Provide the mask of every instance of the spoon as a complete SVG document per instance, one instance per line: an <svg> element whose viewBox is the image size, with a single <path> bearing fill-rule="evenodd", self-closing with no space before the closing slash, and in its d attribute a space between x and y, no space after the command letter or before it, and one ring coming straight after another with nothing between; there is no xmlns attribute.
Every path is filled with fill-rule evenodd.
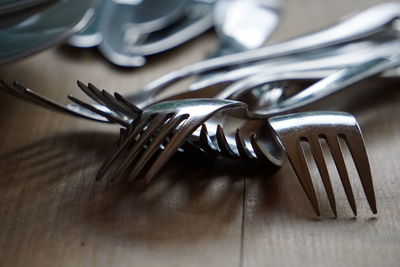
<svg viewBox="0 0 400 267"><path fill-rule="evenodd" d="M280 20L282 13L282 6L280 0L218 0L215 5L214 14L215 27L220 43L216 50L208 58L213 58L255 49L260 48L270 36L277 26ZM217 77L225 71L216 71L214 72L207 72L199 77L195 84L214 77ZM195 86L190 86L190 90L196 90Z"/></svg>
<svg viewBox="0 0 400 267"><path fill-rule="evenodd" d="M261 47L270 36L278 25L282 14L282 3L278 0L220 0L216 2L214 12L215 28L221 43L212 56L216 57L254 49Z"/></svg>

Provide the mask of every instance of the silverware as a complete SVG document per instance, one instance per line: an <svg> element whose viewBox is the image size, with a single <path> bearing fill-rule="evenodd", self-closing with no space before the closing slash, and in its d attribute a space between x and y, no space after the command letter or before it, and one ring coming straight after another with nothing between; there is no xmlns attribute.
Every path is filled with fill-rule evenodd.
<svg viewBox="0 0 400 267"><path fill-rule="evenodd" d="M323 79L317 82L310 87L300 92L300 94L293 96L283 102L276 103L275 106L270 106L266 108L249 111L247 115L248 118L263 119L280 113L289 111L313 102L334 92L366 78L399 66L400 43L395 43L394 49L384 49L386 54L379 54L373 58L363 63L343 69L329 76L329 78ZM215 97L222 99L228 98L235 100L240 100L242 95L258 86L279 81L285 81L293 79L315 78L314 73L301 72L300 71L292 73L273 73L269 75L263 74L246 79L226 88ZM63 106L44 98L43 104L50 105L54 108L56 106L58 111L65 111L70 114L72 112L79 116L101 121L108 121L97 116L91 112L78 106ZM3 86L8 92L12 91L26 99L30 99L35 102L40 101L41 96L26 88L17 84L13 86L7 84L3 82ZM141 103L139 107L148 103L149 92L143 91L135 95L135 101ZM119 123L125 122L130 124L130 119L125 116L114 112L114 117L119 118ZM107 105L103 105L101 109L104 114L113 112L110 106L111 110L107 109ZM82 88L82 83L77 84ZM88 87L94 87L92 84Z"/></svg>
<svg viewBox="0 0 400 267"><path fill-rule="evenodd" d="M186 99L160 102L141 110L131 104L117 93L114 97L105 91L100 92L95 87L86 87L80 83L82 90L100 105L111 104L116 113L121 113L132 117L131 123L126 129L121 131L120 139L117 147L112 154L104 163L100 169L97 176L97 180L101 179L109 172L110 168L118 158L122 161L113 169L111 181L113 181L119 177L127 174L127 180L132 181L146 168L145 180L148 181L163 167L168 160L197 128L216 113L240 110L245 110L247 106L243 103L234 101L211 99ZM69 95L69 98L77 104L85 108L101 114L102 110L91 104L86 103ZM152 160L150 166L146 165Z"/></svg>
<svg viewBox="0 0 400 267"><path fill-rule="evenodd" d="M218 0L214 6L214 27L217 33L219 41L219 46L207 58L213 58L259 48L265 43L277 26L281 18L282 12L282 5L280 0ZM226 70L219 70L210 72L203 73L196 79L195 84L202 83L203 80L209 80L222 75ZM190 90L195 90L191 84Z"/></svg>
<svg viewBox="0 0 400 267"><path fill-rule="evenodd" d="M318 48L329 47L335 45L363 39L373 36L379 33L392 30L394 23L400 16L400 3L387 3L372 7L361 12L324 30L287 41L268 46L262 48L211 59L190 65L169 73L152 82L144 87L139 96L135 94L126 96L132 102L139 100L136 104L149 104L141 101L146 98L149 102L153 101L153 96L175 82L192 75L195 75L210 71L241 64L247 64L259 61L285 56L297 54L302 52L311 51Z"/></svg>
<svg viewBox="0 0 400 267"><path fill-rule="evenodd" d="M79 47L90 47L98 45L102 54L114 64L127 67L138 67L145 64L145 56L158 53L170 49L183 43L202 33L211 27L213 23L212 18L212 13L213 3L209 1L191 0L177 0L171 1L149 0L140 2L124 1L103 1L100 4L93 18L83 30L70 38L69 44Z"/></svg>
<svg viewBox="0 0 400 267"><path fill-rule="evenodd" d="M137 1L129 4L125 1L110 1L106 2L104 8L105 12L100 23L100 31L103 37L102 41L99 46L99 50L108 60L117 65L128 67L138 67L144 65L145 59L142 55L129 51L129 47L141 42L147 37L148 33L162 29L178 20L183 16L189 0L175 0L171 1L153 0Z"/></svg>
<svg viewBox="0 0 400 267"><path fill-rule="evenodd" d="M126 174L130 182L144 171L144 178L147 182L155 175L184 142L191 140L190 136L202 123L200 139L209 137L205 125L222 111L222 116L244 116L247 106L239 102L219 102L214 99L187 99L169 101L158 103L146 108L141 116L136 107L132 111L136 113L136 117L130 125L121 131L117 147L101 168L96 179L104 177L108 172L112 172L112 181ZM361 132L354 117L346 113L312 112L271 118L269 122L275 134L265 138L269 141L278 134L279 141L286 153L316 213L320 215L319 205L307 166L300 146L300 141L305 140L310 143L316 161L320 171L333 213L337 217L336 204L333 191L325 164L324 158L318 139L322 138L327 140L338 169L348 200L354 215L358 215L353 193L339 144L338 138L343 138L348 144L358 170L367 199L373 213L377 212L372 179L367 156ZM259 131L252 133L250 142L254 151L250 153L241 134L242 128L236 130L238 156L227 143L226 136L221 124L217 124L217 140L221 154L229 158L238 158L247 160L256 159L259 163L263 158L271 167L274 162L267 158L258 143ZM125 109L127 101L117 94L113 101L111 95L103 91L102 96L87 87L86 89L99 104L113 102ZM101 110L92 105L70 97L76 103L101 114ZM208 152L215 152L214 148L202 146ZM122 162L113 166L119 157ZM282 153L279 161L283 161Z"/></svg>
<svg viewBox="0 0 400 267"><path fill-rule="evenodd" d="M350 151L360 177L361 183L370 207L373 213L377 213L376 203L372 178L368 159L361 131L357 122L351 114L340 112L313 112L307 113L292 114L274 117L268 120L276 135L278 141L286 152L290 162L315 212L320 216L320 211L318 199L313 184L307 162L301 142L306 142L310 145L313 157L316 163L324 185L332 211L336 218L337 214L336 203L329 175L321 146L321 141L325 140L329 147L332 156L334 160L348 201L354 214L357 215L357 210L354 196L339 141L340 139L344 140Z"/></svg>
<svg viewBox="0 0 400 267"><path fill-rule="evenodd" d="M395 49L388 50L386 55L380 55L375 58L370 59L363 63L345 68L334 73L320 80L309 87L286 99L268 107L251 111L247 115L249 118L262 119L274 116L294 110L303 107L356 83L365 79L383 72L400 66L400 41ZM241 82L246 86L235 86L229 87L215 97L225 99L240 99L241 95L249 91L254 87L269 83L305 77L308 73L283 73L276 75L263 75L255 76Z"/></svg>
<svg viewBox="0 0 400 267"><path fill-rule="evenodd" d="M385 55L394 49L398 48L399 38L399 31L391 31L384 35L378 35L373 38L369 38L365 40L357 41L314 50L309 52L304 52L283 57L276 58L251 64L247 64L233 68L228 71L220 72L216 75L206 77L191 84L189 89L193 91L224 83L232 83L239 82L251 76L260 75L268 76L274 73L293 72L302 72L315 73L314 78L322 78L332 73L338 69L356 65L362 63L379 55ZM399 74L389 72L382 74L387 77L399 76Z"/></svg>
<svg viewBox="0 0 400 267"><path fill-rule="evenodd" d="M354 49L357 55L353 57L350 62L348 59L351 54L341 56L340 52L349 48L347 47L343 48L337 44L336 48L327 48L328 52L322 52L321 58L316 59L309 55L304 55L305 60L301 61L302 55L307 52L299 53L295 52L281 61L280 70L285 71L285 67L297 70L301 70L303 64L307 63L307 59L310 58L316 60L308 68L309 71L314 65L319 70L325 67L318 64L325 59L322 57L326 54L333 55L332 60L341 57L340 62L332 64L328 57L324 62L326 68L335 69L335 67L351 65L353 61L358 62L363 61L365 57L369 57L367 49L379 49L378 43L385 44L386 38L372 38L376 32L380 32L384 33L393 31L392 23L400 12L400 4L392 4L384 4L373 7L357 15L326 30L312 34L308 36L299 38L288 42L292 44L300 43L304 45L304 40L312 39L316 36L327 36L322 41L322 43L318 44L311 42L311 47L328 45L329 46L334 43L347 42L355 38L361 38ZM154 102L157 96L177 80L196 73L197 71L201 72L209 69L208 67L204 69L198 67L201 65L207 66L211 62L220 62L218 59L204 61L167 74L147 85L142 90L138 90L136 93L126 96L127 99L140 107L144 107ZM328 34L334 31L338 31L344 27L348 27L358 25L371 15L377 15L378 20L369 20L367 25L361 24L357 31L353 31L353 36L347 30L333 41ZM260 66L255 66L256 69L253 73L261 72L266 70L273 71L276 66L272 64L257 69ZM257 51L270 51L272 56L279 46L275 45L271 48L264 48ZM358 48L366 46L364 53L357 54ZM236 60L236 55L241 59L244 54L240 53L230 57ZM319 74L318 78L327 74ZM75 106L70 109L80 109ZM307 51L308 47L302 47ZM308 52L312 55L312 49ZM347 44L348 47L353 44ZM226 56L222 58L227 58L230 56ZM359 36L364 36L364 39ZM327 42L328 38L331 41Z"/></svg>
<svg viewBox="0 0 400 267"><path fill-rule="evenodd" d="M214 26L218 35L219 41L219 46L212 56L216 57L254 49L261 47L276 28L280 20L282 13L282 3L278 0L220 0L216 2L214 10Z"/></svg>
<svg viewBox="0 0 400 267"><path fill-rule="evenodd" d="M190 4L188 6L185 15L181 20L160 31L150 33L140 43L138 42L126 48L131 53L145 56L159 53L173 48L190 40L211 28L213 25L213 18L212 14L213 6L213 1L207 1L195 0Z"/></svg>
<svg viewBox="0 0 400 267"><path fill-rule="evenodd" d="M107 123L113 122L114 123L119 123L122 125L128 125L123 121L110 121L110 119L103 115L99 115L89 110L76 105L64 105L39 94L32 90L16 82L10 83L0 79L0 90L27 101L32 103L54 111L67 114L73 116L100 122Z"/></svg>
<svg viewBox="0 0 400 267"><path fill-rule="evenodd" d="M265 96L257 98L252 102L246 101L249 107L245 116L239 114L247 120L263 120L275 116L290 112L315 102L331 94L365 79L395 67L400 66L400 42L398 50L389 50L387 56L381 56L358 65L349 67L338 71L322 79L296 94L285 99L282 98L284 89L280 88L272 87L274 91L269 95L267 90L262 94L270 96L269 105L264 105L260 108L259 102L265 101ZM212 127L212 132L204 130L201 134L196 135L199 141L199 146L208 151L212 150L216 154L231 158L246 158L246 155L257 155L254 150L248 149L255 146L246 147L238 136L232 137L232 134L227 135L223 130L225 124L230 121L226 117L224 122L218 121L219 128ZM242 86L230 87L215 97L221 99L230 99L240 101L245 101L245 93L253 88L257 88L268 83L273 83L306 77L307 73L279 73L281 74L269 76L265 75L258 77L251 77L251 86ZM281 155L273 144L265 142L263 155L267 155L273 164L277 163L281 163ZM215 125L216 123L211 119L205 123ZM273 133L266 134L273 137ZM242 153L245 147L247 152Z"/></svg>
<svg viewBox="0 0 400 267"><path fill-rule="evenodd" d="M96 4L94 7L94 13L90 20L86 24L82 29L73 35L68 39L68 44L77 47L84 48L88 48L96 46L100 44L103 38L103 36L100 30L100 22L104 15L105 9L104 11L105 0L97 0Z"/></svg>

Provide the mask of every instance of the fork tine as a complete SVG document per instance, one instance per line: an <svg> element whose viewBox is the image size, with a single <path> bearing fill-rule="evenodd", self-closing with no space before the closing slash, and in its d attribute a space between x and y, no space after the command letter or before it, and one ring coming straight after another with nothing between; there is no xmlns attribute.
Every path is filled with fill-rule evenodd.
<svg viewBox="0 0 400 267"><path fill-rule="evenodd" d="M264 164L267 164L271 166L276 168L281 166L283 163L283 158L279 160L268 153L259 145L257 136L254 132L250 132L250 141L253 148L254 152L256 155L256 160Z"/></svg>
<svg viewBox="0 0 400 267"><path fill-rule="evenodd" d="M25 100L36 104L49 109L60 112L69 114L70 115L91 120L103 122L110 122L105 116L98 114L89 114L90 110L82 108L86 110L85 113L72 110L67 107L41 95L22 85L17 82L13 82L12 86L2 80L2 86L7 86L9 90L11 90L14 95L21 97Z"/></svg>
<svg viewBox="0 0 400 267"><path fill-rule="evenodd" d="M174 115L170 113L165 115L166 116L158 115L151 120L146 129L140 137L135 143L133 147L129 150L128 154L123 162L119 166L114 173L112 181L114 181L121 174L127 170L130 165L134 162L136 158L150 139L158 128ZM130 182L133 180L129 179L127 180Z"/></svg>
<svg viewBox="0 0 400 267"><path fill-rule="evenodd" d="M104 162L100 168L97 174L96 179L98 181L106 174L109 169L109 168L125 148L130 144L134 142L135 142L135 138L143 128L147 126L152 117L153 116L150 116L142 121L139 117L127 128L127 135L122 143Z"/></svg>
<svg viewBox="0 0 400 267"><path fill-rule="evenodd" d="M136 116L137 114L138 113L133 113L132 110L127 108L114 98L114 96L113 96L105 90L102 90L102 94L104 97L104 101L106 102L107 106L107 107L111 107L112 110L116 110L118 112L127 116Z"/></svg>
<svg viewBox="0 0 400 267"><path fill-rule="evenodd" d="M302 146L301 147L300 139L296 138L295 140L288 140L291 138L287 138L289 139L284 140L286 150L288 158L295 172L298 179L311 203L314 210L319 217L320 215L320 211L318 199L315 190L311 177L311 176Z"/></svg>
<svg viewBox="0 0 400 267"><path fill-rule="evenodd" d="M134 168L131 171L128 180L130 182L134 180L141 171L146 165L151 158L157 151L160 147L160 146L173 131L178 127L180 123L187 119L189 116L188 114L184 114L179 116L168 121L157 136L152 142L150 146L146 148L145 152L135 164Z"/></svg>
<svg viewBox="0 0 400 267"><path fill-rule="evenodd" d="M213 145L210 137L209 136L209 135L206 124L202 124L199 138L199 142L202 149L209 153L215 154L217 150L217 148Z"/></svg>
<svg viewBox="0 0 400 267"><path fill-rule="evenodd" d="M320 142L318 137L312 136L308 136L307 139L310 145L312 153L322 179L324 187L328 197L328 200L335 217L337 217L337 211L335 198L330 178L329 174L323 154Z"/></svg>
<svg viewBox="0 0 400 267"><path fill-rule="evenodd" d="M127 136L128 131L126 131L128 130L124 128L120 128L120 134L117 144L117 148L122 145Z"/></svg>
<svg viewBox="0 0 400 267"><path fill-rule="evenodd" d="M115 122L119 124L124 126L128 126L129 125L127 122L120 118L116 116L114 116L110 113L108 113L98 109L97 108L78 99L72 96L68 95L68 97L70 100L84 108L89 110L106 118L111 122Z"/></svg>
<svg viewBox="0 0 400 267"><path fill-rule="evenodd" d="M242 135L238 128L236 131L235 138L236 143L239 153L240 157L246 160L249 160L254 158L247 147Z"/></svg>
<svg viewBox="0 0 400 267"><path fill-rule="evenodd" d="M105 104L102 98L103 98L100 90L95 87L94 85L89 83L87 87L85 84L78 80L77 83L78 87L89 97L95 101L100 104L105 105Z"/></svg>
<svg viewBox="0 0 400 267"><path fill-rule="evenodd" d="M353 159L355 165L359 175L363 189L367 199L369 205L373 213L376 214L377 212L376 202L373 183L372 178L369 161L362 136L359 132L354 131L352 134L343 135L342 138L345 140Z"/></svg>
<svg viewBox="0 0 400 267"><path fill-rule="evenodd" d="M115 91L114 96L121 104L125 106L129 109L135 114L137 114L137 115L142 113L142 110L138 107L137 106L130 102L121 95Z"/></svg>
<svg viewBox="0 0 400 267"><path fill-rule="evenodd" d="M188 124L189 117L178 129L169 141L165 148L157 157L150 168L146 175L144 179L148 183L154 176L164 165L167 160L172 157L175 151L185 142L187 137L195 131L203 122L205 118L200 119L195 121L191 121Z"/></svg>
<svg viewBox="0 0 400 267"><path fill-rule="evenodd" d="M336 166L343 186L344 188L347 199L355 216L357 215L357 210L353 192L352 189L349 179L347 169L343 158L342 151L340 147L340 144L337 135L326 135L325 137L329 147Z"/></svg>
<svg viewBox="0 0 400 267"><path fill-rule="evenodd" d="M221 126L221 125L218 124L217 127L216 135L217 139L217 142L222 154L223 155L229 158L235 159L239 157L238 156L232 149L228 143L224 132Z"/></svg>

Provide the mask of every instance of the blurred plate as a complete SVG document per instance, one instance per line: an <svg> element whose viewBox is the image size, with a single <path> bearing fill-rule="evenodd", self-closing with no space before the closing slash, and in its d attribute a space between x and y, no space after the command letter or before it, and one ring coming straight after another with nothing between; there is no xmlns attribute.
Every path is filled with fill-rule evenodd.
<svg viewBox="0 0 400 267"><path fill-rule="evenodd" d="M51 2L55 2L58 0L0 0L0 16L6 15L17 12L37 6Z"/></svg>
<svg viewBox="0 0 400 267"><path fill-rule="evenodd" d="M14 25L0 29L0 63L4 63L27 56L62 42L81 29L90 19L94 12L94 0L62 0L54 5L21 21Z"/></svg>

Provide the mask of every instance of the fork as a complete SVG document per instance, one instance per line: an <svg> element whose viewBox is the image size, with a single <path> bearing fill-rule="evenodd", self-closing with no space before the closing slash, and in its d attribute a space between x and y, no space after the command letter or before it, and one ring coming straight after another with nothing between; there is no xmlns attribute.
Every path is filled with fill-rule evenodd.
<svg viewBox="0 0 400 267"><path fill-rule="evenodd" d="M343 139L347 145L351 154L357 170L370 208L375 215L377 210L373 183L367 154L363 138L358 123L352 115L344 112L307 112L273 117L268 120L276 135L278 142L286 152L289 160L316 214L320 217L320 211L318 199L313 184L304 151L301 145L302 140L309 143L315 161L322 179L323 184L333 213L337 218L337 213L335 197L321 146L321 139L326 140L337 169L348 201L355 216L357 215L357 210L354 196L343 156L339 139Z"/></svg>
<svg viewBox="0 0 400 267"><path fill-rule="evenodd" d="M148 167L144 179L147 183L162 167L195 130L200 127L203 123L216 113L233 112L247 109L247 105L241 102L229 100L207 99L186 99L160 102L152 105L141 110L129 102L121 96L116 93L114 97L104 90L100 92L95 86L86 86L80 82L80 88L89 96L99 104L105 105L111 109L116 111L116 107L127 116L123 124L129 122L128 128L120 130L120 136L117 147L111 155L104 163L101 167L96 178L98 181L110 171L110 167L115 166L112 174L111 181L115 181L117 177L123 176L128 173L127 178L128 182L132 182L146 167ZM69 95L70 100L82 107L104 116L110 121L117 120L118 116L114 114L105 113L93 104L89 104ZM121 159L121 164L116 163L117 159ZM136 114L135 118L131 118L131 114ZM150 166L145 166L151 161Z"/></svg>

